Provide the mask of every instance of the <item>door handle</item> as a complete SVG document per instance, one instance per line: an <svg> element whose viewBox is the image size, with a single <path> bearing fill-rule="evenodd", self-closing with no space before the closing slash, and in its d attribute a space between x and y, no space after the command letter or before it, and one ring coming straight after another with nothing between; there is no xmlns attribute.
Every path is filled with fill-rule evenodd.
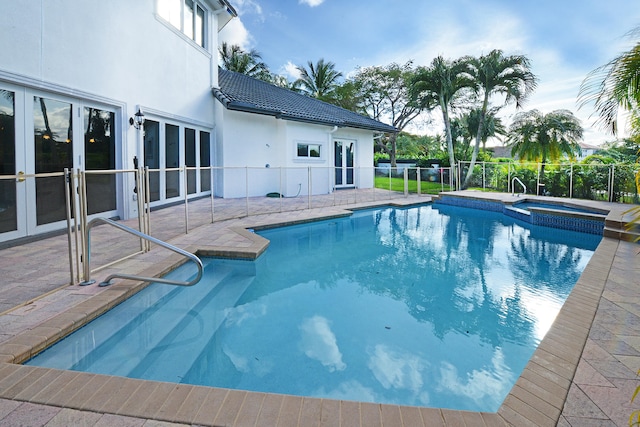
<svg viewBox="0 0 640 427"><path fill-rule="evenodd" d="M23 177L18 177L16 181L19 182L23 182L27 179ZM18 174L20 176L22 176L26 174L22 171L19 171Z"/></svg>

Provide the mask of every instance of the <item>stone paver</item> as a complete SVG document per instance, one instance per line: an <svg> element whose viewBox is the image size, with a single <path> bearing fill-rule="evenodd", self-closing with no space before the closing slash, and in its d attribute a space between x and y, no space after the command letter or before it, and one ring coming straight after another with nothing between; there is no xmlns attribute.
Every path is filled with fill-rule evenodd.
<svg viewBox="0 0 640 427"><path fill-rule="evenodd" d="M407 426L436 425L510 425L609 426L627 425L630 412L640 406L629 401L639 381L636 371L640 368L640 245L605 238L552 328L497 414L477 414L446 410L303 398L190 386L155 383L89 374L16 366L0 361L0 425L34 425L49 426L76 425L99 426L253 425L403 425ZM3 245L0 251L0 347L11 352L10 358L21 357L33 346L51 339L96 314L96 308L107 309L120 299L127 297L133 288L120 284L105 288L71 285L66 234L14 246ZM261 245L244 228L297 222L325 216L344 215L349 208L391 202L401 204L426 202L426 197L405 197L387 192L358 190L354 192L343 191L319 198L214 200L213 224L210 198L189 202L189 233L185 235L184 204L151 212L151 235L185 248L203 248L213 251L244 251L255 254ZM97 226L92 233L92 266L103 265L139 249L138 241L107 226ZM124 265L158 275L158 265L172 257L155 250L93 274L98 281ZM511 195L458 192L462 196L514 200ZM605 204L617 210L615 215L622 218L621 207ZM124 222L137 228L137 219ZM103 392L109 395L107 399L97 399ZM76 281L79 267L74 266L74 277Z"/></svg>

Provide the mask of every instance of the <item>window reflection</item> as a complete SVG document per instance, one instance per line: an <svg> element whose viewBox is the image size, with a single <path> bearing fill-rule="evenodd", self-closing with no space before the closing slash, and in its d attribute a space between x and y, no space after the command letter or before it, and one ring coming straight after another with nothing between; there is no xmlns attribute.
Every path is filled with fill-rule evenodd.
<svg viewBox="0 0 640 427"><path fill-rule="evenodd" d="M191 39L194 39L194 4L192 0L186 0L184 10L184 18L183 31L185 35Z"/></svg>
<svg viewBox="0 0 640 427"><path fill-rule="evenodd" d="M34 97L33 113L34 115L35 169L36 174L42 173L61 172L66 168L73 168L72 133L72 111L71 104L41 97ZM37 224L40 225L62 220L66 218L64 181L63 176L36 178L36 212Z"/></svg>
<svg viewBox="0 0 640 427"><path fill-rule="evenodd" d="M158 5L158 14L162 17L175 27L179 29L181 28L181 4L182 0L159 0Z"/></svg>
<svg viewBox="0 0 640 427"><path fill-rule="evenodd" d="M196 134L195 129L185 128L185 163L188 168L196 167ZM196 170L187 170L187 184L188 194L192 194L196 192Z"/></svg>
<svg viewBox="0 0 640 427"><path fill-rule="evenodd" d="M0 89L0 175L16 175L15 156L15 118L14 93L10 91ZM12 179L0 180L0 233L15 230L17 229L16 195L16 182Z"/></svg>
<svg viewBox="0 0 640 427"><path fill-rule="evenodd" d="M85 107L84 112L85 166L85 170L112 170L116 169L114 131L115 113L98 109ZM87 174L87 208L88 214L111 211L116 209L116 178L114 174Z"/></svg>
<svg viewBox="0 0 640 427"><path fill-rule="evenodd" d="M210 166L210 136L209 132L200 131L200 165L202 168ZM201 191L207 191L211 190L211 170L207 169L201 171Z"/></svg>
<svg viewBox="0 0 640 427"><path fill-rule="evenodd" d="M206 19L205 10L197 1L191 0L158 0L158 14L164 19L191 39L200 46L204 47Z"/></svg>
<svg viewBox="0 0 640 427"><path fill-rule="evenodd" d="M165 124L165 146L166 168L180 168L179 131L179 126L169 124ZM180 170L174 171L166 171L166 198L178 197L180 194Z"/></svg>
<svg viewBox="0 0 640 427"><path fill-rule="evenodd" d="M157 170L160 169L160 144L159 140L160 136L160 126L159 122L147 119L144 123L144 146L145 166L150 169L149 176L149 185L150 201L156 201L160 200L160 172Z"/></svg>

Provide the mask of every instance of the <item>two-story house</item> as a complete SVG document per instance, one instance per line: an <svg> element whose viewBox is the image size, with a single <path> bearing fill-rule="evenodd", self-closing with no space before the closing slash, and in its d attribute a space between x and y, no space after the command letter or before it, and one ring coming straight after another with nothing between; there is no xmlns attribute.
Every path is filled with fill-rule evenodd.
<svg viewBox="0 0 640 427"><path fill-rule="evenodd" d="M87 214L128 219L137 214L136 179L131 171L137 166L150 168L149 185L152 205L158 206L212 193L225 198L246 195L246 183L226 177L227 170L183 172L177 168L242 166L255 168L332 165L337 155L349 157L349 147L356 151L347 166L370 165L374 134L395 129L374 121L359 124L337 119L316 120L327 105L314 100L302 106L308 114L302 120L294 114L267 113L265 109L237 108L239 103L225 102L224 91L233 99L233 85L219 85L218 33L237 13L227 0L13 0L0 3L0 189L0 242L64 228L66 219L64 177L59 174L65 169L86 171ZM274 181L253 189L254 196L280 188ZM316 190L326 192L344 185L333 176L330 184ZM341 116L344 111L333 106L328 114ZM358 181L365 186L372 186L373 178ZM289 105L281 111L295 112L298 106ZM351 176L344 175L345 183L357 184ZM297 176L288 183L294 186L300 181Z"/></svg>

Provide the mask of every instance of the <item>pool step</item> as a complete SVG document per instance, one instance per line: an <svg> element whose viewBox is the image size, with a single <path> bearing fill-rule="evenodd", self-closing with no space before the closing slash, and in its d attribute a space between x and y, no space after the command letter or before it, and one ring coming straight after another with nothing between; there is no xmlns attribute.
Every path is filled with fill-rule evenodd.
<svg viewBox="0 0 640 427"><path fill-rule="evenodd" d="M628 221L608 219L605 222L605 226L603 232L603 236L625 241L630 242L640 242L640 224L636 224L635 227L629 227Z"/></svg>
<svg viewBox="0 0 640 427"><path fill-rule="evenodd" d="M256 276L246 276L230 275L218 286L219 292L212 299L204 300L193 311L193 315L187 316L170 330L158 344L155 350L145 355L131 371L127 377L141 378L180 383L198 360L215 339L214 335L227 317L227 312L234 306L254 280Z"/></svg>
<svg viewBox="0 0 640 427"><path fill-rule="evenodd" d="M43 365L64 369L71 369L125 376L133 369L148 350L166 334L167 327L178 322L178 314L190 311L196 303L210 293L216 293L219 283L232 274L234 269L227 267L216 268L209 282L186 288L169 285L157 285L146 288L137 295L111 310L109 323L98 319L86 325L71 337L58 343L58 347L50 359L46 352L41 355ZM185 279L189 272L178 271L170 273L176 279ZM111 351L115 346L123 341L122 352L115 354ZM205 266L205 270L212 267Z"/></svg>

